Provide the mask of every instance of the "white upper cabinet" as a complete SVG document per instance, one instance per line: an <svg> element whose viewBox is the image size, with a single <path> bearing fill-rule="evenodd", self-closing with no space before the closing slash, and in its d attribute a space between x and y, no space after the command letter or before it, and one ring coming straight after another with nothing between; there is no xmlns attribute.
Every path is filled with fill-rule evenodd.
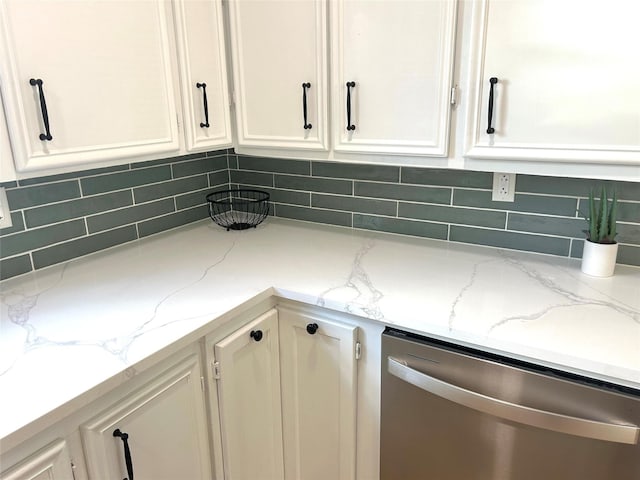
<svg viewBox="0 0 640 480"><path fill-rule="evenodd" d="M478 158L594 162L605 164L640 163L640 32L638 26L640 7L638 0L612 0L605 3L598 0L533 0L519 1L483 0L475 4L475 26L472 58L475 62L471 77L471 95L466 143L466 156ZM491 96L490 80L496 78ZM489 108L492 103L491 126ZM490 126L494 133L487 133Z"/></svg>
<svg viewBox="0 0 640 480"><path fill-rule="evenodd" d="M13 161L13 155L11 149L3 107L2 97L0 95L0 182L7 182L15 180L16 177L15 172L15 167Z"/></svg>
<svg viewBox="0 0 640 480"><path fill-rule="evenodd" d="M333 130L334 150L346 152L441 156L447 156L456 22L456 0L404 0L386 1L364 0L338 0L331 3Z"/></svg>
<svg viewBox="0 0 640 480"><path fill-rule="evenodd" d="M40 450L34 453L18 464L7 470L0 473L0 480L75 480L68 448L66 443L63 439L58 439Z"/></svg>
<svg viewBox="0 0 640 480"><path fill-rule="evenodd" d="M271 148L287 148L322 151L328 149L327 134L327 75L326 4L324 0L293 1L289 0L229 0L230 30L235 91L237 143L238 147Z"/></svg>
<svg viewBox="0 0 640 480"><path fill-rule="evenodd" d="M6 0L0 3L0 20L2 24L0 48L3 77L2 91L17 170L24 171L155 154L166 154L179 151L179 144L167 7L166 2L93 0L84 2L65 0Z"/></svg>
<svg viewBox="0 0 640 480"><path fill-rule="evenodd" d="M225 44L220 0L173 0L176 29L176 41L179 52L183 115L187 150L191 151L231 146L232 142L229 110Z"/></svg>

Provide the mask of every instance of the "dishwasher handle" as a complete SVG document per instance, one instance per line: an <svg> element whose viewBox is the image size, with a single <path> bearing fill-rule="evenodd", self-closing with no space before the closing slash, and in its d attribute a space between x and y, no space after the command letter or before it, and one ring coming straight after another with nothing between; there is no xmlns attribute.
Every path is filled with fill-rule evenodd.
<svg viewBox="0 0 640 480"><path fill-rule="evenodd" d="M523 424L549 430L588 438L633 445L637 443L640 430L636 425L621 425L608 423L550 412L512 403L459 387L435 378L409 367L403 361L389 356L387 369L390 374L425 391L466 407L501 418Z"/></svg>

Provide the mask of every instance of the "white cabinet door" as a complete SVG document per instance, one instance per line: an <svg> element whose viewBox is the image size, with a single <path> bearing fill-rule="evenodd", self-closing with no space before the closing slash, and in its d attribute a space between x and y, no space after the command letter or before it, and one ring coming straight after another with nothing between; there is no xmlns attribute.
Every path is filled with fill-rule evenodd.
<svg viewBox="0 0 640 480"><path fill-rule="evenodd" d="M238 146L270 148L292 148L306 150L327 150L327 89L326 4L325 0L230 0L229 7L235 93ZM303 114L306 95L306 122Z"/></svg>
<svg viewBox="0 0 640 480"><path fill-rule="evenodd" d="M473 94L471 101L466 156L479 158L522 159L611 163L640 163L640 31L637 24L640 17L640 3L636 0L611 0L605 4L597 0L534 0L518 1L484 0L475 5L475 38L474 57L477 61L473 75ZM489 126L490 78L496 78L493 90L493 117ZM490 126L495 133L487 133Z"/></svg>
<svg viewBox="0 0 640 480"><path fill-rule="evenodd" d="M219 411L222 437L225 478L236 480L283 480L283 459L278 330L278 316L276 310L271 310L215 345L214 353L219 369L218 389Z"/></svg>
<svg viewBox="0 0 640 480"><path fill-rule="evenodd" d="M13 162L13 154L12 154L4 111L2 99L0 95L0 183L12 181L16 179L14 163Z"/></svg>
<svg viewBox="0 0 640 480"><path fill-rule="evenodd" d="M356 374L355 346L357 339L357 327L325 320L320 317L298 313L284 308L279 308L283 424L286 479L325 480L346 480L355 478L356 454Z"/></svg>
<svg viewBox="0 0 640 480"><path fill-rule="evenodd" d="M400 0L388 1L366 0L338 0L332 3L332 82L334 147L335 151L394 154L416 154L443 156L447 154L455 36L456 0Z"/></svg>
<svg viewBox="0 0 640 480"><path fill-rule="evenodd" d="M81 2L69 0L5 0L0 3L0 21L2 28L0 43L0 67L3 73L2 91L17 169L21 171L43 169L92 162L178 151L179 147L170 40L166 2L139 0L126 1L94 0Z"/></svg>
<svg viewBox="0 0 640 480"><path fill-rule="evenodd" d="M176 40L179 51L182 96L183 102L184 127L186 138L186 147L188 151L213 149L232 145L229 111L226 60L221 4L220 0L173 0L176 28Z"/></svg>
<svg viewBox="0 0 640 480"><path fill-rule="evenodd" d="M136 480L211 479L211 468L199 360L197 355L193 354L170 366L160 375L141 389L126 397L84 425L80 429L84 446L87 466L90 478L99 479L108 478L113 479L128 478L132 476L128 471L124 439L115 435L128 434L127 442L131 464Z"/></svg>
<svg viewBox="0 0 640 480"><path fill-rule="evenodd" d="M50 444L27 458L23 461L0 474L0 480L75 480L74 477L70 458L67 446L65 441L60 439Z"/></svg>

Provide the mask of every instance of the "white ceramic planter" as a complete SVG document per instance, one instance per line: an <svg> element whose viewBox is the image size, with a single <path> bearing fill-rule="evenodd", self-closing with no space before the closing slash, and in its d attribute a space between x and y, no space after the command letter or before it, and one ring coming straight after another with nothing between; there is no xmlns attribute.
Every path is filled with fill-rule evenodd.
<svg viewBox="0 0 640 480"><path fill-rule="evenodd" d="M616 262L618 247L618 243L610 244L600 244L585 240L582 258L582 264L581 269L583 273L593 276L600 277L605 277L612 276L614 271Z"/></svg>

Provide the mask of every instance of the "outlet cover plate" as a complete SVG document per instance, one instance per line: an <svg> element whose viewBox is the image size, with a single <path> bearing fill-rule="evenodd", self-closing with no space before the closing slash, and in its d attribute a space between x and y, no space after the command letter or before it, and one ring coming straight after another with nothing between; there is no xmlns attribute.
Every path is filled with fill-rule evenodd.
<svg viewBox="0 0 640 480"><path fill-rule="evenodd" d="M516 179L516 174L512 173L496 173L493 174L493 182L492 201L510 202L514 202Z"/></svg>

